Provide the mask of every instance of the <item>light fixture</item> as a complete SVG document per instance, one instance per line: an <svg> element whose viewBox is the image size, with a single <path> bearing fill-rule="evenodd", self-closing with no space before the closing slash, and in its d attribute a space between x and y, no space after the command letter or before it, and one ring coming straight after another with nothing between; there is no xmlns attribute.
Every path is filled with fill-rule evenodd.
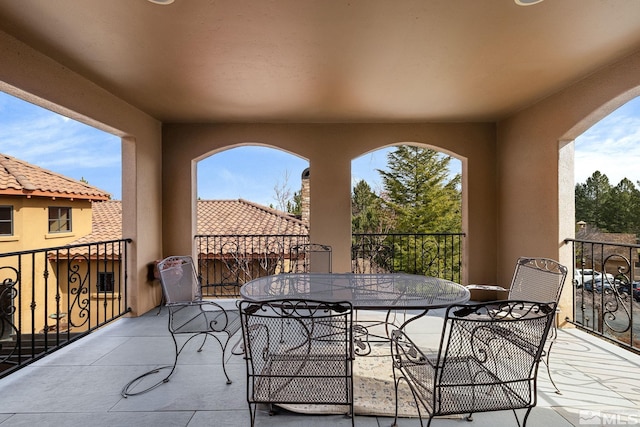
<svg viewBox="0 0 640 427"><path fill-rule="evenodd" d="M517 5L522 6L528 6L536 4L541 2L544 0L514 0Z"/></svg>
<svg viewBox="0 0 640 427"><path fill-rule="evenodd" d="M174 0L147 0L150 2L161 5L168 5L174 2Z"/></svg>

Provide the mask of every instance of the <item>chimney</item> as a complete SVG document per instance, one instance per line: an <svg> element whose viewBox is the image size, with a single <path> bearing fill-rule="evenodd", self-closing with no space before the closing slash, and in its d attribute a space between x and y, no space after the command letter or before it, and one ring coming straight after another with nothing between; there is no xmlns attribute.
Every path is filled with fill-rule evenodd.
<svg viewBox="0 0 640 427"><path fill-rule="evenodd" d="M301 219L309 225L310 213L310 181L309 179L310 175L309 168L307 168L302 172L301 181Z"/></svg>

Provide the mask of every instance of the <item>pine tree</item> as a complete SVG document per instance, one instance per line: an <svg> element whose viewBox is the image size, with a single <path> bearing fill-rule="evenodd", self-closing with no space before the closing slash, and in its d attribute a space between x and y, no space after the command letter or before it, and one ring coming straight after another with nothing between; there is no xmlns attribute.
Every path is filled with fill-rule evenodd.
<svg viewBox="0 0 640 427"><path fill-rule="evenodd" d="M301 192L294 192L292 197L291 200L287 201L287 212L297 216L300 216L302 213L302 203Z"/></svg>
<svg viewBox="0 0 640 427"><path fill-rule="evenodd" d="M381 171L387 204L396 217L395 233L420 233L459 232L461 228L461 197L460 186L461 178L459 174L451 177L449 167L451 158L431 149L414 146L403 145L388 154L388 171Z"/></svg>
<svg viewBox="0 0 640 427"><path fill-rule="evenodd" d="M457 232L461 231L461 197L460 186L461 178L459 174L451 176L449 165L451 158L431 149L413 146L400 146L388 154L388 170L381 173L385 190L385 204L395 217L394 233L408 233L407 239L393 242L393 265L394 270L418 274L433 274L430 270L438 267L431 264L430 260L443 249L439 239L434 236L419 236L423 234Z"/></svg>
<svg viewBox="0 0 640 427"><path fill-rule="evenodd" d="M625 178L618 185L609 191L606 205L603 208L603 219L606 228L609 232L620 233L633 233L637 234L640 230L640 192L629 179Z"/></svg>
<svg viewBox="0 0 640 427"><path fill-rule="evenodd" d="M577 221L584 221L593 226L605 232L609 231L605 211L605 207L608 203L611 187L608 177L599 171L595 171L592 176L588 178L584 184L577 184L575 188L575 208Z"/></svg>
<svg viewBox="0 0 640 427"><path fill-rule="evenodd" d="M352 197L352 232L356 234L363 234L382 233L388 231L392 219L388 216L384 210L382 200L371 188L367 181L361 180L354 186Z"/></svg>

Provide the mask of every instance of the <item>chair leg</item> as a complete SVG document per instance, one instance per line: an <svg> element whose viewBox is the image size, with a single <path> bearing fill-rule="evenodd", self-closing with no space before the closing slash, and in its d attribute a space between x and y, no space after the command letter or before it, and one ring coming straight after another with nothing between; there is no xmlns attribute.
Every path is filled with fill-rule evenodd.
<svg viewBox="0 0 640 427"><path fill-rule="evenodd" d="M249 407L250 421L250 426L253 427L255 423L255 418L257 410L257 404L254 403L254 404L249 403Z"/></svg>
<svg viewBox="0 0 640 427"><path fill-rule="evenodd" d="M166 377L163 382L168 382L169 378L173 373L175 371L179 355L182 349L182 348L179 349L177 341L175 336L173 333L171 334L174 344L175 355L173 365L170 372Z"/></svg>
<svg viewBox="0 0 640 427"><path fill-rule="evenodd" d="M233 346L231 352L234 355L243 355L244 353L244 346L243 337L241 336L238 340Z"/></svg>
<svg viewBox="0 0 640 427"><path fill-rule="evenodd" d="M394 421L392 425L392 427L397 427L398 409L398 393L399 379L396 378L396 371L394 367L393 370L394 379L395 399L395 403L396 401L395 408L395 412Z"/></svg>
<svg viewBox="0 0 640 427"><path fill-rule="evenodd" d="M201 352L206 342L208 334L203 334L204 336L202 343L198 349L197 352Z"/></svg>
<svg viewBox="0 0 640 427"><path fill-rule="evenodd" d="M394 367L393 374L394 372L395 396L395 413L394 422L391 427L397 427L398 411L398 390L400 383L400 381L404 380L412 393L418 414L418 417L421 427L424 427L422 413L420 407L420 403L416 393L409 383L407 379L403 376L396 378L396 370ZM432 420L434 416L433 412L429 412L429 419L427 425L427 427L431 425Z"/></svg>
<svg viewBox="0 0 640 427"><path fill-rule="evenodd" d="M346 415L351 419L351 423L352 427L355 427L355 416L354 409L353 394L352 396L351 403L349 411L350 412Z"/></svg>
<svg viewBox="0 0 640 427"><path fill-rule="evenodd" d="M549 347L546 352L545 362L547 373L551 383L555 389L555 393L559 395L562 395L562 393L558 387L553 379L550 368L550 355L552 347L554 343L554 341L552 341L549 346Z"/></svg>
<svg viewBox="0 0 640 427"><path fill-rule="evenodd" d="M200 352L203 350L204 345L206 342L207 336L210 336L215 339L218 343L221 349L221 361L223 372L226 378L226 384L232 384L232 381L229 376L226 370L225 358L227 345L231 337L227 333L227 338L224 344L219 337L212 333L200 333L205 336L202 343L197 351ZM177 361L177 356L182 350L190 340L201 334L193 335L182 345L176 356L176 363Z"/></svg>
<svg viewBox="0 0 640 427"><path fill-rule="evenodd" d="M515 409L513 411L518 427L526 427L526 423L528 419L530 413L532 409L532 407L528 407L526 412L524 416L521 424L520 420Z"/></svg>
<svg viewBox="0 0 640 427"><path fill-rule="evenodd" d="M226 349L231 337L232 336L227 336L226 341L225 339L224 345L220 338L215 335L211 334L207 334L207 335L211 335L218 343L220 345L221 351L221 361L223 372L226 378L226 384L232 384L232 381L229 376L226 369L225 357L226 353Z"/></svg>
<svg viewBox="0 0 640 427"><path fill-rule="evenodd" d="M224 374L227 379L226 384L228 385L232 383L232 381L229 376L226 370L225 356L227 347L231 338L232 337L228 336L223 346L219 339L218 341L221 346L221 353L222 353L221 357L222 361L222 366Z"/></svg>

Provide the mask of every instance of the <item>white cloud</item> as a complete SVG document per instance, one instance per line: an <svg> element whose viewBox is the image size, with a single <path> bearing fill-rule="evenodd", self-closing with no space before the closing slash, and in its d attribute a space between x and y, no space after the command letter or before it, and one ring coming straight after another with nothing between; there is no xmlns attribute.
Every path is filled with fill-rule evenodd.
<svg viewBox="0 0 640 427"><path fill-rule="evenodd" d="M617 185L624 177L636 183L640 180L640 99L634 99L603 119L575 140L575 183L584 183L595 171L599 171L608 177L611 185Z"/></svg>
<svg viewBox="0 0 640 427"><path fill-rule="evenodd" d="M119 138L73 120L0 92L0 152L17 158L75 179L85 178L90 183L112 194L115 199L121 199L121 143Z"/></svg>

